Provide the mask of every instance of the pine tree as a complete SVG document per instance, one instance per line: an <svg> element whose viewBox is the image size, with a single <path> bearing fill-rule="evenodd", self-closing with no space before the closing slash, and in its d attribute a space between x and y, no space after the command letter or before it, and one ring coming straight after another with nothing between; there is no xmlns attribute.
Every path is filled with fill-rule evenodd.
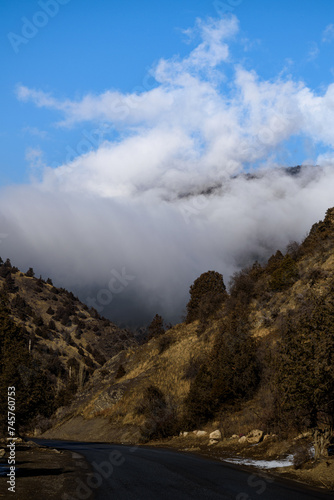
<svg viewBox="0 0 334 500"><path fill-rule="evenodd" d="M156 314L149 326L148 329L148 339L153 339L151 338L157 337L165 333L165 330L163 324L163 319L160 315Z"/></svg>
<svg viewBox="0 0 334 500"><path fill-rule="evenodd" d="M275 369L274 384L277 389L276 402L277 414L280 420L285 422L288 417L292 425L315 427L323 422L334 427L334 375L333 371L334 357L334 285L327 297L311 296L301 310L291 314L287 317L283 326L282 337L278 344L277 355L275 361Z"/></svg>
<svg viewBox="0 0 334 500"><path fill-rule="evenodd" d="M4 423L8 408L7 394L8 388L14 386L16 390L15 398L16 400L16 428L18 432L22 431L37 414L45 416L50 416L54 410L54 390L50 381L37 362L32 357L29 352L29 341L28 334L14 323L10 317L10 312L7 307L8 299L3 293L0 297L0 417L0 421Z"/></svg>
<svg viewBox="0 0 334 500"><path fill-rule="evenodd" d="M26 273L26 276L29 277L34 277L35 275L34 271L32 267L30 267Z"/></svg>
<svg viewBox="0 0 334 500"><path fill-rule="evenodd" d="M226 288L221 274L215 271L209 271L200 275L191 286L189 291L190 295L190 299L187 305L187 313L186 322L189 323L199 318L201 314L201 308L203 308L205 316L209 316L219 308L226 296Z"/></svg>

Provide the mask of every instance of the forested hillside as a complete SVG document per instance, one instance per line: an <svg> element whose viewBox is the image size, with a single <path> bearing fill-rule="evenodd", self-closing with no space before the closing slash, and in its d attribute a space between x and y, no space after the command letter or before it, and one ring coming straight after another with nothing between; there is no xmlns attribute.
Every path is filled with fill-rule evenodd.
<svg viewBox="0 0 334 500"><path fill-rule="evenodd" d="M191 285L186 321L166 331L158 327L147 343L137 348L124 351L96 370L83 392L63 414L66 424L56 419L57 428L50 435L66 437L74 429L80 438L80 426L90 423L92 436L121 440L145 440L177 434L181 431L195 429L211 421L218 421L227 434L246 432L255 427L283 434L292 430L296 432L320 426L333 426L334 406L334 374L333 370L334 336L334 209L329 209L324 220L314 225L306 239L300 244L293 241L284 252L278 250L266 263L255 263L234 275L226 287L222 275L216 271L205 272Z"/></svg>
<svg viewBox="0 0 334 500"><path fill-rule="evenodd" d="M75 393L84 387L96 368L100 367L111 357L128 347L136 344L133 336L130 332L118 328L106 318L102 318L94 309L90 309L79 301L71 292L54 287L50 279L35 278L31 268L25 273L20 272L8 259L4 262L0 259L0 348L1 414L6 411L7 386L15 386L17 393L18 423L22 430L27 426L44 426L43 417L47 418L59 407L70 403Z"/></svg>
<svg viewBox="0 0 334 500"><path fill-rule="evenodd" d="M133 441L164 437L200 427L213 420L224 422L227 433L256 426L271 432L285 432L289 429L300 430L334 425L334 374L333 370L334 340L334 209L329 209L324 220L314 225L306 239L301 244L291 243L285 252L277 251L265 264L256 262L234 275L226 287L222 274L217 271L204 272L191 286L185 321L165 331L162 318L157 314L148 329L147 342L139 346L129 332L120 329L77 300L72 293L54 287L50 279L35 278L32 268L23 274L7 260L0 265L1 301L1 385L3 395L7 386L18 386L18 418L22 428L39 428L41 432L52 425L61 430L63 419L80 434L77 418L92 422L92 438L96 419L107 419L108 424L101 427L99 437ZM0 411L5 412L4 399Z"/></svg>

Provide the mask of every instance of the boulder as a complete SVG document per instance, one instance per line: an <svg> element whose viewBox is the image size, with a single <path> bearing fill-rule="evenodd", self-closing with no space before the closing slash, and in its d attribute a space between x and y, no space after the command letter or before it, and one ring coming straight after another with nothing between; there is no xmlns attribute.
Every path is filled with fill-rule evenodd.
<svg viewBox="0 0 334 500"><path fill-rule="evenodd" d="M5 449L0 449L0 458L4 457L5 453Z"/></svg>
<svg viewBox="0 0 334 500"><path fill-rule="evenodd" d="M210 433L209 438L210 436L210 439L216 440L220 440L222 436L221 435L220 429L219 431L218 429Z"/></svg>
<svg viewBox="0 0 334 500"><path fill-rule="evenodd" d="M210 439L209 441L209 445L213 445L218 443L220 441L216 439Z"/></svg>
<svg viewBox="0 0 334 500"><path fill-rule="evenodd" d="M255 444L260 442L262 440L264 433L263 431L258 429L253 429L247 436L247 442L251 444Z"/></svg>
<svg viewBox="0 0 334 500"><path fill-rule="evenodd" d="M231 439L237 439L240 437L236 434L233 434L231 437Z"/></svg>
<svg viewBox="0 0 334 500"><path fill-rule="evenodd" d="M242 444L242 443L246 443L247 441L247 437L245 436L241 436L238 440L238 442Z"/></svg>
<svg viewBox="0 0 334 500"><path fill-rule="evenodd" d="M202 430L198 430L196 433L197 438L198 437L202 437L207 435L207 432Z"/></svg>

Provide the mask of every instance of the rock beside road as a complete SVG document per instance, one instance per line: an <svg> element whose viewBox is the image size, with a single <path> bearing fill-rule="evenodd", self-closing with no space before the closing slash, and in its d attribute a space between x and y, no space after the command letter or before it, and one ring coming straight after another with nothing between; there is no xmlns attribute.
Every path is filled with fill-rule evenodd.
<svg viewBox="0 0 334 500"><path fill-rule="evenodd" d="M247 440L248 443L253 444L259 443L263 438L264 433L263 431L258 429L254 429L246 436Z"/></svg>
<svg viewBox="0 0 334 500"><path fill-rule="evenodd" d="M210 433L209 438L215 440L220 440L222 438L221 431L217 429L217 430L214 431Z"/></svg>

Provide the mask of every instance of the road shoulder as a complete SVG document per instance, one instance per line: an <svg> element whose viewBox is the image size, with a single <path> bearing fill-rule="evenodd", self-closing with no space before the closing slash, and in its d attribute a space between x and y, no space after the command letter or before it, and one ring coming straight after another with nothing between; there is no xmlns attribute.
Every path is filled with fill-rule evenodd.
<svg viewBox="0 0 334 500"><path fill-rule="evenodd" d="M34 498L40 498L44 500L68 500L77 498L76 491L78 484L84 482L91 467L82 456L65 450L56 450L37 445L31 441L23 442L16 445L16 481L15 494L12 498L18 498L21 500L30 500ZM0 479L0 498L8 498L9 493L8 490L7 477L3 475ZM1 466L8 465L7 454L1 460Z"/></svg>

